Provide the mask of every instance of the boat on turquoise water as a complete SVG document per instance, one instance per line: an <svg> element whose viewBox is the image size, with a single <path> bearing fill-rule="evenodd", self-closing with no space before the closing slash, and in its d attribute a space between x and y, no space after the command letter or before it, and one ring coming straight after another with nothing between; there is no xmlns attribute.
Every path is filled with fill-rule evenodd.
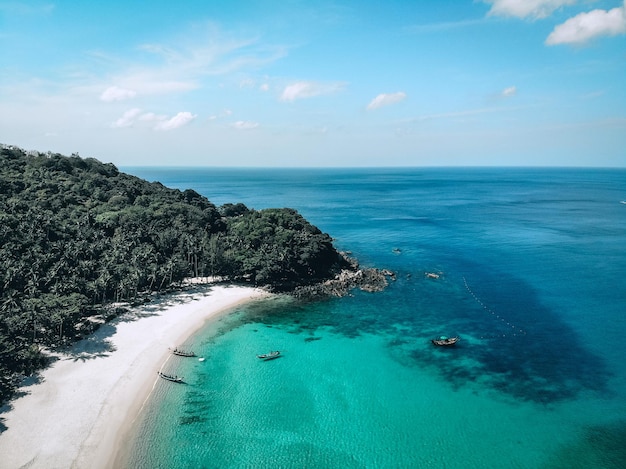
<svg viewBox="0 0 626 469"><path fill-rule="evenodd" d="M186 351L176 348L172 350L172 354L179 356L186 357L194 357L197 355L192 351Z"/></svg>
<svg viewBox="0 0 626 469"><path fill-rule="evenodd" d="M279 357L281 353L280 351L271 351L271 352L264 354L257 355L257 358L264 360L271 360Z"/></svg>
<svg viewBox="0 0 626 469"><path fill-rule="evenodd" d="M157 372L159 376L160 377L168 381L179 383L183 383L183 378L174 375L170 375L159 371Z"/></svg>
<svg viewBox="0 0 626 469"><path fill-rule="evenodd" d="M458 336L449 338L445 336L440 336L434 339L431 339L431 341L434 345L441 346L454 346L460 339Z"/></svg>

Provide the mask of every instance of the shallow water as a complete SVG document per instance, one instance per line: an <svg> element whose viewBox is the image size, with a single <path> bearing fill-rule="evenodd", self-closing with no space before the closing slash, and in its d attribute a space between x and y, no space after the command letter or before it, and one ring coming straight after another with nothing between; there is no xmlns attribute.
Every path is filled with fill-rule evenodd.
<svg viewBox="0 0 626 469"><path fill-rule="evenodd" d="M393 269L398 277L384 293L356 293L350 297L306 305L281 298L247 306L205 328L184 345L207 357L205 361L173 357L166 365L186 377L187 384L160 383L143 414L129 449L128 467L196 468L201 467L517 467L521 468L624 467L626 442L626 347L621 339L625 329L626 211L626 170L479 169L311 170L175 170L128 168L128 172L181 189L192 188L216 203L242 202L252 208L287 206L295 208L366 264ZM441 334L461 336L461 342L453 349L435 348L428 339ZM275 349L284 351L280 359L261 363L255 355ZM426 279L425 271L441 272L440 279Z"/></svg>

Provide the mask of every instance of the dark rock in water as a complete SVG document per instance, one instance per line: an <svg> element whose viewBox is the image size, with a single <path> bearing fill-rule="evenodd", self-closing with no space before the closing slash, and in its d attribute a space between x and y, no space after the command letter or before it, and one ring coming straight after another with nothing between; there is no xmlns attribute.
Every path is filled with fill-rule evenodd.
<svg viewBox="0 0 626 469"><path fill-rule="evenodd" d="M357 288L363 291L372 292L376 292L384 290L388 285L388 279L395 280L395 273L387 269L365 268L359 268L358 262L354 259L342 253L350 265L350 269L344 269L332 279L323 282L318 284L299 287L293 291L293 295L300 298L331 296L340 297L348 295L352 289Z"/></svg>

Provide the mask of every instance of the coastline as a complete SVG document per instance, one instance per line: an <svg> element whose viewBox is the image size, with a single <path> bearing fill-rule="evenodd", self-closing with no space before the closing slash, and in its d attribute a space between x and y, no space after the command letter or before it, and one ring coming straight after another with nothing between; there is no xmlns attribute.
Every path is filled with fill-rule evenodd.
<svg viewBox="0 0 626 469"><path fill-rule="evenodd" d="M3 467L12 468L24 467L48 469L61 468L113 468L117 450L158 380L156 373L167 359L170 348L176 347L201 327L206 321L249 301L269 296L263 290L241 286L209 285L198 287L188 291L156 298L153 302L133 309L110 323L105 324L92 335L74 345L41 374L41 382L19 389L25 394L9 403L9 409L0 413L0 418L7 429L0 434L0 451Z"/></svg>

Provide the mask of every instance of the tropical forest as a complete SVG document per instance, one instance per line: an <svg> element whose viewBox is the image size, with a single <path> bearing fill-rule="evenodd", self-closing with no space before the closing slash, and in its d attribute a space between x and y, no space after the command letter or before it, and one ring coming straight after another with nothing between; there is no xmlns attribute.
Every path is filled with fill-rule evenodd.
<svg viewBox="0 0 626 469"><path fill-rule="evenodd" d="M287 291L331 279L349 263L334 247L330 238L292 209L253 210L238 202L217 207L194 190L176 190L123 173L112 164L88 158L24 150L10 145L1 145L0 154L0 402L10 397L23 378L46 366L46 349L65 346L93 331L96 317L107 321L115 312L112 303L148 301L150 293L165 291L191 277L212 277L259 286L275 291Z"/></svg>

